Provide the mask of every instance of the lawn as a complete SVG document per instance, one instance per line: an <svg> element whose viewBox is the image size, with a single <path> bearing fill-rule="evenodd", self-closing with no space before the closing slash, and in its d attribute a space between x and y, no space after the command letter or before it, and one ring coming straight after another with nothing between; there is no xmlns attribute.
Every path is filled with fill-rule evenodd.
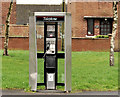
<svg viewBox="0 0 120 97"><path fill-rule="evenodd" d="M115 66L110 67L109 64L109 52L72 52L72 92L85 90L88 91L114 91L118 90L118 54L116 51L115 56ZM9 56L3 56L2 59L2 88L4 89L9 88L16 89L28 89L29 85L29 51L15 50L10 50L9 52ZM61 74L58 75L58 82L64 82L64 60L62 59L60 60L58 60L58 64L59 70L57 71ZM39 59L38 61L38 65L40 65L41 65L41 69L40 66L38 68L38 82L43 82L43 75L39 75L42 74L43 74L43 60ZM63 87L58 87L58 89L63 89ZM44 87L39 87L40 89L44 89Z"/></svg>

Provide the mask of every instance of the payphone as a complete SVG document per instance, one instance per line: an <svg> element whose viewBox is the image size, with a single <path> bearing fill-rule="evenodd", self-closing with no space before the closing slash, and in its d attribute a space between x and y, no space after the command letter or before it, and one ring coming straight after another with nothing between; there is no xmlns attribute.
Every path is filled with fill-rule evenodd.
<svg viewBox="0 0 120 97"><path fill-rule="evenodd" d="M45 22L44 25L44 43L45 41L44 48L44 55L45 53L44 58L45 56L44 61L44 75L46 83L46 89L56 89L57 79L57 54L56 56L57 52L57 25L58 27L57 22Z"/></svg>
<svg viewBox="0 0 120 97"><path fill-rule="evenodd" d="M29 84L31 88L32 91L37 91L37 86L41 85L45 85L47 91L48 90L56 90L56 86L61 85L59 86L64 86L66 92L71 91L71 15L70 13L62 12L35 12L31 14L29 18ZM36 22L43 22L44 24L44 53L38 53L37 51L36 26ZM60 22L64 22L64 38L65 42L64 44L65 49L65 53L58 53L58 47L57 49L58 39L57 35L58 33L58 23ZM44 83L38 83L37 80L37 65L40 65L36 63L38 58L44 58ZM63 83L58 83L57 78L58 80L58 72L57 59L59 58L63 58L65 59L64 66L64 73L65 77L64 78L65 82Z"/></svg>

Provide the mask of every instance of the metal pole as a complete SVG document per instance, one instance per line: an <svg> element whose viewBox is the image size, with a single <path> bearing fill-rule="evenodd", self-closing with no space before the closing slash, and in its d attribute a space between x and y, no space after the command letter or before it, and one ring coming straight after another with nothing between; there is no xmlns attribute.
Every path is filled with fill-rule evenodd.
<svg viewBox="0 0 120 97"><path fill-rule="evenodd" d="M72 37L71 32L71 14L70 13L66 13L65 20L65 30L64 28L65 32L65 90L66 92L70 92L71 90L71 62L72 58L71 55L72 57L71 50L72 52L71 44L72 46L72 42L71 35Z"/></svg>
<svg viewBox="0 0 120 97"><path fill-rule="evenodd" d="M29 18L29 84L31 88L32 91L36 91L37 89L37 47L36 32L36 20L34 14L32 14Z"/></svg>

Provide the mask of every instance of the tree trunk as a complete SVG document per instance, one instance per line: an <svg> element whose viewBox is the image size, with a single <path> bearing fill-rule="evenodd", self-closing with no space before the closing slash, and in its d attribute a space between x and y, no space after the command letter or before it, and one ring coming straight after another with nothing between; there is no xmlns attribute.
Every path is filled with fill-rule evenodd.
<svg viewBox="0 0 120 97"><path fill-rule="evenodd" d="M13 5L13 0L11 0L9 10L7 15L6 24L6 30L5 34L4 47L4 51L3 55L8 56L8 48L9 34L9 29L10 17Z"/></svg>
<svg viewBox="0 0 120 97"><path fill-rule="evenodd" d="M61 33L62 31L61 36L61 51L64 51L64 21L62 24L62 30ZM65 0L63 0L62 7L62 11L65 12Z"/></svg>
<svg viewBox="0 0 120 97"><path fill-rule="evenodd" d="M111 39L110 52L110 66L114 66L114 51L115 43L115 39L117 27L118 14L117 13L117 2L115 0L113 3L113 20L114 18L113 25L112 34Z"/></svg>

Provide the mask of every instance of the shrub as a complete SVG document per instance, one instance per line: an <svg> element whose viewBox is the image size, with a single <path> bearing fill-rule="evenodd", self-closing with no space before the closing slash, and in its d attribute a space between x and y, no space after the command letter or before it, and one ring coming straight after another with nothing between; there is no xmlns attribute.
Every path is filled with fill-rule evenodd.
<svg viewBox="0 0 120 97"><path fill-rule="evenodd" d="M109 36L107 35L99 35L95 36L95 38L109 38Z"/></svg>

